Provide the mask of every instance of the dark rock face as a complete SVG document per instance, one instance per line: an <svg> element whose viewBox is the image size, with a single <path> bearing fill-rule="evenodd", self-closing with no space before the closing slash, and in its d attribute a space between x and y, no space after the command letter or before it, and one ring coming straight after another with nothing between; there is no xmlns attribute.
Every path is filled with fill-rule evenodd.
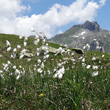
<svg viewBox="0 0 110 110"><path fill-rule="evenodd" d="M94 23L87 21L82 25L82 27L91 31L98 32L100 31L100 27L97 22L92 22Z"/></svg>
<svg viewBox="0 0 110 110"><path fill-rule="evenodd" d="M84 54L84 51L81 49L71 49L74 51L79 54Z"/></svg>
<svg viewBox="0 0 110 110"><path fill-rule="evenodd" d="M97 32L101 31L101 29L98 23L95 21L94 22L86 21L85 23L81 25L76 25L72 27L77 27L87 29L90 31Z"/></svg>

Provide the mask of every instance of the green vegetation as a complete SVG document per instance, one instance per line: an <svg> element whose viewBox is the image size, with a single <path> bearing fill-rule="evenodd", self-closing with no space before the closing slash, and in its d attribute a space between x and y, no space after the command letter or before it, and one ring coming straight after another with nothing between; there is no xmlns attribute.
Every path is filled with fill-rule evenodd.
<svg viewBox="0 0 110 110"><path fill-rule="evenodd" d="M33 45L34 39L30 38L26 40L27 44L25 47L23 44L26 38L19 39L19 36L11 35L0 34L0 55L3 55L0 58L0 109L5 110L62 110L109 110L110 108L110 62L110 55L106 53L96 52L85 52L82 56L74 52L67 49L64 53L56 55L46 52L36 55L37 52L39 52L39 48L42 46L42 42L44 42L43 45L46 46L47 42L40 40L38 45ZM20 54L23 49L29 49L27 50L35 56L29 58L25 56L20 58ZM7 52L6 41L7 39L11 45L11 50ZM55 48L59 48L61 46L53 43L48 43L49 46L51 46ZM16 56L12 58L9 56L15 54ZM21 48L17 48L17 44L21 46ZM65 57L68 60L64 60Z"/></svg>

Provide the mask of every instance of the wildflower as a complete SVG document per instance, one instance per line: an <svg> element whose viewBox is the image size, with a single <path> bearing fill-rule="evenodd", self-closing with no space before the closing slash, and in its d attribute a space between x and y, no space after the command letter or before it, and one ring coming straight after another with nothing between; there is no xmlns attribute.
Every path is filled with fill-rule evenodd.
<svg viewBox="0 0 110 110"><path fill-rule="evenodd" d="M14 64L13 69L16 69L16 66Z"/></svg>
<svg viewBox="0 0 110 110"><path fill-rule="evenodd" d="M17 68L15 71L15 74L20 74L20 72Z"/></svg>
<svg viewBox="0 0 110 110"><path fill-rule="evenodd" d="M80 56L82 57L79 57L79 61L80 60L84 57Z"/></svg>
<svg viewBox="0 0 110 110"><path fill-rule="evenodd" d="M63 52L64 54L65 50L61 47L60 46L57 50L56 55L61 54L61 56Z"/></svg>
<svg viewBox="0 0 110 110"><path fill-rule="evenodd" d="M41 68L44 69L44 63L42 61Z"/></svg>
<svg viewBox="0 0 110 110"><path fill-rule="evenodd" d="M101 63L101 61L98 62Z"/></svg>
<svg viewBox="0 0 110 110"><path fill-rule="evenodd" d="M47 54L46 57L47 59L49 56L49 54Z"/></svg>
<svg viewBox="0 0 110 110"><path fill-rule="evenodd" d="M38 56L41 54L38 52L35 54Z"/></svg>
<svg viewBox="0 0 110 110"><path fill-rule="evenodd" d="M83 49L86 49L86 46L84 46Z"/></svg>
<svg viewBox="0 0 110 110"><path fill-rule="evenodd" d="M37 35L35 35L35 39L38 39L40 37Z"/></svg>
<svg viewBox="0 0 110 110"><path fill-rule="evenodd" d="M95 61L96 59L96 57L94 57L93 56L92 61Z"/></svg>
<svg viewBox="0 0 110 110"><path fill-rule="evenodd" d="M10 47L11 46L9 41L7 39L6 41L6 47Z"/></svg>
<svg viewBox="0 0 110 110"><path fill-rule="evenodd" d="M41 63L41 60L39 59L36 61L39 63Z"/></svg>
<svg viewBox="0 0 110 110"><path fill-rule="evenodd" d="M46 43L46 46L48 46L48 43Z"/></svg>
<svg viewBox="0 0 110 110"><path fill-rule="evenodd" d="M92 76L97 76L98 75L98 71L94 71L92 74Z"/></svg>
<svg viewBox="0 0 110 110"><path fill-rule="evenodd" d="M57 69L55 68L53 69L54 73Z"/></svg>
<svg viewBox="0 0 110 110"><path fill-rule="evenodd" d="M42 73L44 71L40 68L38 68L37 71L38 73Z"/></svg>
<svg viewBox="0 0 110 110"><path fill-rule="evenodd" d="M91 45L87 44L82 48L85 49L88 51L90 50L90 46Z"/></svg>
<svg viewBox="0 0 110 110"><path fill-rule="evenodd" d="M47 70L48 74L50 75L51 74L50 70Z"/></svg>
<svg viewBox="0 0 110 110"><path fill-rule="evenodd" d="M18 50L15 48L14 47L13 52L16 52Z"/></svg>
<svg viewBox="0 0 110 110"><path fill-rule="evenodd" d="M11 54L11 56L9 57L13 58L15 57Z"/></svg>
<svg viewBox="0 0 110 110"><path fill-rule="evenodd" d="M46 50L46 53L49 53L49 50Z"/></svg>
<svg viewBox="0 0 110 110"><path fill-rule="evenodd" d="M59 63L57 64L59 68L60 67L62 66L62 63Z"/></svg>
<svg viewBox="0 0 110 110"><path fill-rule="evenodd" d="M58 77L58 79L61 79L63 76L63 74L59 74Z"/></svg>
<svg viewBox="0 0 110 110"><path fill-rule="evenodd" d="M22 39L24 37L20 35L19 38L20 39Z"/></svg>
<svg viewBox="0 0 110 110"><path fill-rule="evenodd" d="M101 47L100 46L96 46L96 49L101 49Z"/></svg>
<svg viewBox="0 0 110 110"><path fill-rule="evenodd" d="M65 73L65 70L64 65L63 67L56 71L56 72L53 77L53 78L57 78L61 79L62 78L64 73Z"/></svg>
<svg viewBox="0 0 110 110"><path fill-rule="evenodd" d="M84 59L83 57L82 62L85 62L85 58Z"/></svg>
<svg viewBox="0 0 110 110"><path fill-rule="evenodd" d="M75 108L77 106L76 102L75 104Z"/></svg>
<svg viewBox="0 0 110 110"><path fill-rule="evenodd" d="M28 43L24 41L24 48L27 44Z"/></svg>
<svg viewBox="0 0 110 110"><path fill-rule="evenodd" d="M45 59L49 57L49 56L46 55L42 58Z"/></svg>
<svg viewBox="0 0 110 110"><path fill-rule="evenodd" d="M20 49L22 47L19 45L17 45L17 48Z"/></svg>
<svg viewBox="0 0 110 110"><path fill-rule="evenodd" d="M102 58L105 56L103 53Z"/></svg>
<svg viewBox="0 0 110 110"><path fill-rule="evenodd" d="M87 65L86 69L87 68L88 70L91 66L92 65Z"/></svg>
<svg viewBox="0 0 110 110"><path fill-rule="evenodd" d="M27 41L28 39L28 37L25 37L24 41Z"/></svg>
<svg viewBox="0 0 110 110"><path fill-rule="evenodd" d="M93 70L96 69L98 69L98 66L93 66Z"/></svg>
<svg viewBox="0 0 110 110"><path fill-rule="evenodd" d="M28 58L27 60L28 62L31 61L31 58Z"/></svg>
<svg viewBox="0 0 110 110"><path fill-rule="evenodd" d="M8 65L12 63L9 61L7 61Z"/></svg>
<svg viewBox="0 0 110 110"><path fill-rule="evenodd" d="M37 47L37 51L40 51L39 47L38 49Z"/></svg>
<svg viewBox="0 0 110 110"><path fill-rule="evenodd" d="M22 68L21 64L20 66L19 64L19 68Z"/></svg>
<svg viewBox="0 0 110 110"><path fill-rule="evenodd" d="M3 64L3 70L8 71L9 69L9 65L8 64L4 64L3 62L2 66Z"/></svg>
<svg viewBox="0 0 110 110"><path fill-rule="evenodd" d="M48 47L44 46L41 47L43 51L44 49L45 51L48 50Z"/></svg>
<svg viewBox="0 0 110 110"><path fill-rule="evenodd" d="M34 44L37 45L38 45L38 44L40 40L40 39L35 37L36 40L34 40Z"/></svg>
<svg viewBox="0 0 110 110"><path fill-rule="evenodd" d="M25 56L23 55L24 54L20 55L19 59L21 59Z"/></svg>
<svg viewBox="0 0 110 110"><path fill-rule="evenodd" d="M0 74L3 73L2 69L1 71L0 69Z"/></svg>
<svg viewBox="0 0 110 110"><path fill-rule="evenodd" d="M34 71L36 71L36 68L33 68Z"/></svg>
<svg viewBox="0 0 110 110"><path fill-rule="evenodd" d="M53 78L57 78L58 74L54 74Z"/></svg>
<svg viewBox="0 0 110 110"><path fill-rule="evenodd" d="M35 45L38 45L39 42L36 40L34 42Z"/></svg>
<svg viewBox="0 0 110 110"><path fill-rule="evenodd" d="M28 50L25 49L24 48L21 52L21 54L23 54Z"/></svg>
<svg viewBox="0 0 110 110"><path fill-rule="evenodd" d="M40 96L43 96L45 94L41 93Z"/></svg>
<svg viewBox="0 0 110 110"><path fill-rule="evenodd" d="M74 62L76 61L74 58L70 59Z"/></svg>
<svg viewBox="0 0 110 110"><path fill-rule="evenodd" d="M34 65L35 68L37 65Z"/></svg>
<svg viewBox="0 0 110 110"><path fill-rule="evenodd" d="M92 82L91 80L90 84L94 83Z"/></svg>
<svg viewBox="0 0 110 110"><path fill-rule="evenodd" d="M38 42L41 40L38 38L37 41Z"/></svg>
<svg viewBox="0 0 110 110"><path fill-rule="evenodd" d="M71 53L71 56L75 55L73 54L75 53Z"/></svg>
<svg viewBox="0 0 110 110"><path fill-rule="evenodd" d="M11 47L9 47L8 46L7 51L10 51L11 49Z"/></svg>
<svg viewBox="0 0 110 110"><path fill-rule="evenodd" d="M82 66L86 66L87 65L84 63L82 63ZM86 67L86 68L87 68L88 67Z"/></svg>

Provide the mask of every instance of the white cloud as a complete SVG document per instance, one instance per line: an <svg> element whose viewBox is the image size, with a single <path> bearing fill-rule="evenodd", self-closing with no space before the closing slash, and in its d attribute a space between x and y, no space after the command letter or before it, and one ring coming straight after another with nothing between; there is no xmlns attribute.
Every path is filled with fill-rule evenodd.
<svg viewBox="0 0 110 110"><path fill-rule="evenodd" d="M101 0L99 1L101 6L105 5L106 0Z"/></svg>
<svg viewBox="0 0 110 110"><path fill-rule="evenodd" d="M27 16L22 16L22 13L25 11L30 9L31 7L28 6L28 7L22 5L22 1L20 0L0 0L0 16L1 14L0 21L0 32L2 33L6 33L24 35L24 34L27 35L33 34L31 32L31 27L33 27L37 32L42 31L49 37L51 37L54 33L56 28L67 24L73 22L83 22L87 20L93 20L94 18L97 14L97 10L104 4L106 0L100 0L100 2L98 5L97 3L92 1L90 2L89 2L86 0L77 0L70 5L68 6L66 6L58 4L54 4L46 13L37 15L35 14L34 13L31 17Z"/></svg>
<svg viewBox="0 0 110 110"><path fill-rule="evenodd" d="M62 30L58 30L57 34L62 34L64 32Z"/></svg>
<svg viewBox="0 0 110 110"><path fill-rule="evenodd" d="M0 13L1 17L5 17L9 19L15 17L16 17L17 14L25 10L26 8L26 7L21 5L21 0L0 0Z"/></svg>

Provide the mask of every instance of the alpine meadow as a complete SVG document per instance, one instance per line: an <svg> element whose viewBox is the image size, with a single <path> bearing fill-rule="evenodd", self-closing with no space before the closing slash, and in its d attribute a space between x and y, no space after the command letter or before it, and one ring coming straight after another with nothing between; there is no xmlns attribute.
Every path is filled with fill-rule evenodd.
<svg viewBox="0 0 110 110"><path fill-rule="evenodd" d="M110 110L110 11L110 0L0 0L0 110Z"/></svg>
<svg viewBox="0 0 110 110"><path fill-rule="evenodd" d="M35 35L35 38L13 35L4 34L0 34L0 109L3 110L100 110L109 110L110 108L110 67L110 57L109 53L105 53L97 51L87 51L79 50L83 53L78 53L77 49L73 49L68 47L46 41L46 36L42 33L37 34L39 35Z"/></svg>

